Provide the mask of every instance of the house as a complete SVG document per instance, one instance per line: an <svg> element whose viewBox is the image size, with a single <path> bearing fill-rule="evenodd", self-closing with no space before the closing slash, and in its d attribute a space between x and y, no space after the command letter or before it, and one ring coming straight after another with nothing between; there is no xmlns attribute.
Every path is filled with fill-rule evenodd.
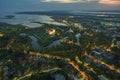
<svg viewBox="0 0 120 80"><path fill-rule="evenodd" d="M59 69L52 71L51 74L55 79L56 80L66 80L64 75L61 73Z"/></svg>
<svg viewBox="0 0 120 80"><path fill-rule="evenodd" d="M80 36L81 38L81 34L79 33L75 35L75 36L79 38Z"/></svg>
<svg viewBox="0 0 120 80"><path fill-rule="evenodd" d="M93 54L95 54L100 55L104 53L104 51L100 49L95 49L90 52Z"/></svg>
<svg viewBox="0 0 120 80"><path fill-rule="evenodd" d="M93 50L95 51L92 51L93 54L101 55L103 53Z"/></svg>
<svg viewBox="0 0 120 80"><path fill-rule="evenodd" d="M6 65L3 69L5 71L7 71L9 69Z"/></svg>
<svg viewBox="0 0 120 80"><path fill-rule="evenodd" d="M87 57L83 60L90 64L92 61L93 63L93 59L92 59L88 57Z"/></svg>
<svg viewBox="0 0 120 80"><path fill-rule="evenodd" d="M3 37L5 35L1 33L0 32L0 37Z"/></svg>
<svg viewBox="0 0 120 80"><path fill-rule="evenodd" d="M41 63L40 67L42 68L46 68L50 67L50 66L48 62L45 62Z"/></svg>
<svg viewBox="0 0 120 80"><path fill-rule="evenodd" d="M113 57L112 53L108 52L105 52L103 55L104 57L109 59L113 59L114 55Z"/></svg>
<svg viewBox="0 0 120 80"><path fill-rule="evenodd" d="M103 65L99 62L97 62L96 65L98 67L102 67Z"/></svg>
<svg viewBox="0 0 120 80"><path fill-rule="evenodd" d="M44 58L42 57L38 60L41 62L45 62L48 61Z"/></svg>
<svg viewBox="0 0 120 80"><path fill-rule="evenodd" d="M31 28L27 26L25 28L26 30Z"/></svg>
<svg viewBox="0 0 120 80"><path fill-rule="evenodd" d="M109 80L107 78L101 75L99 77L100 80Z"/></svg>
<svg viewBox="0 0 120 80"><path fill-rule="evenodd" d="M80 45L80 40L81 34L79 33L75 35L77 39L77 44Z"/></svg>
<svg viewBox="0 0 120 80"><path fill-rule="evenodd" d="M75 23L73 24L75 27L79 27L80 25L80 23Z"/></svg>
<svg viewBox="0 0 120 80"><path fill-rule="evenodd" d="M65 79L64 75L60 74L55 74L54 78L55 76L55 80L65 80Z"/></svg>
<svg viewBox="0 0 120 80"><path fill-rule="evenodd" d="M74 31L70 28L68 31L68 32L73 33Z"/></svg>
<svg viewBox="0 0 120 80"><path fill-rule="evenodd" d="M4 73L3 72L4 79L2 80L8 80L9 71L8 73L8 71L9 67L7 66L6 65L3 69Z"/></svg>
<svg viewBox="0 0 120 80"><path fill-rule="evenodd" d="M119 48L120 46L120 36L119 36L115 38L116 44Z"/></svg>
<svg viewBox="0 0 120 80"><path fill-rule="evenodd" d="M21 58L18 59L19 64L23 65L24 67L25 63L25 60L24 60Z"/></svg>

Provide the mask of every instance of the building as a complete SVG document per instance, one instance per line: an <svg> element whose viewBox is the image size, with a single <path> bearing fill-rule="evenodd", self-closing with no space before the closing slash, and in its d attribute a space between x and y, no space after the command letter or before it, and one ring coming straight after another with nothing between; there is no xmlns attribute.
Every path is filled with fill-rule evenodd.
<svg viewBox="0 0 120 80"><path fill-rule="evenodd" d="M5 35L1 33L0 32L0 37L3 37Z"/></svg>
<svg viewBox="0 0 120 80"><path fill-rule="evenodd" d="M56 32L56 30L54 29L50 29L45 31L51 36L55 36Z"/></svg>
<svg viewBox="0 0 120 80"><path fill-rule="evenodd" d="M70 28L68 31L68 32L73 33L74 31Z"/></svg>
<svg viewBox="0 0 120 80"><path fill-rule="evenodd" d="M104 53L104 51L100 49L95 49L90 52L93 54L102 55L100 54Z"/></svg>
<svg viewBox="0 0 120 80"><path fill-rule="evenodd" d="M77 44L80 45L80 40L81 34L79 33L75 35L77 39Z"/></svg>

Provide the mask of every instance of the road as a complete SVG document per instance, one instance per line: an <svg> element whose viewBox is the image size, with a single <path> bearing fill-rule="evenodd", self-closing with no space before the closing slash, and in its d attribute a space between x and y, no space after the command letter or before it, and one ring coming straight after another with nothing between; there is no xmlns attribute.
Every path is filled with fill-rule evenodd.
<svg viewBox="0 0 120 80"><path fill-rule="evenodd" d="M48 58L57 59L63 60L64 61L68 61L68 62L74 69L78 71L81 76L82 74L82 78L79 80L89 80L85 72L80 70L79 66L75 63L73 62L75 61L72 61L68 58L63 58L58 56L54 56L46 54L42 54L37 52L30 52L30 55L41 56ZM20 80L26 77L31 76L31 73L29 73L24 76L19 78L18 80ZM49 71L51 70L46 70ZM52 68L52 70L53 70L53 69ZM46 71L45 70L45 72L46 72Z"/></svg>
<svg viewBox="0 0 120 80"><path fill-rule="evenodd" d="M16 80L21 80L27 77L30 77L32 74L32 72L29 72L29 73L23 76ZM52 71L57 70L62 70L59 68L52 68L54 69L45 70L39 73L45 72L43 73Z"/></svg>
<svg viewBox="0 0 120 80"><path fill-rule="evenodd" d="M86 52L85 55L86 56L94 60L94 62L98 63L96 62L98 62L106 66L108 69L116 71L118 73L120 73L120 69L119 68L115 68L115 67L104 62L90 55Z"/></svg>

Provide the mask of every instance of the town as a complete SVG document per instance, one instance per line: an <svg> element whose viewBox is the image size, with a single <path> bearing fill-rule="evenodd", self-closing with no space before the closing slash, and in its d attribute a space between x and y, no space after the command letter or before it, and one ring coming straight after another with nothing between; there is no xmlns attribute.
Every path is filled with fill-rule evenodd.
<svg viewBox="0 0 120 80"><path fill-rule="evenodd" d="M41 24L42 25L34 28L30 26L19 24L14 25L3 22L0 22L0 80L55 80L119 80L120 78L120 14L102 13L97 12L99 13L91 13L69 14L52 14L51 17L53 20L57 22L57 24L54 24L56 23L52 21L49 23L41 22L32 20L31 23L37 24ZM15 16L10 15L4 16L9 19L13 19ZM27 12L26 14L31 14L31 13ZM36 15L33 12L32 13L32 15ZM21 15L24 14L23 12Z"/></svg>

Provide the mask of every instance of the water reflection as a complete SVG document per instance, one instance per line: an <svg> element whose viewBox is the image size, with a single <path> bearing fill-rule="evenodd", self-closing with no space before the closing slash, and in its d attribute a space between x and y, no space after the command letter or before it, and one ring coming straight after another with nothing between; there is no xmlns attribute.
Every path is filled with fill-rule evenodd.
<svg viewBox="0 0 120 80"><path fill-rule="evenodd" d="M5 14L0 14L0 22L3 22L14 25L19 24L30 27L31 28L33 28L40 27L42 23L52 24L57 25L64 25L65 27L65 24L54 21L50 16L44 15L34 15L20 14L7 13ZM10 19L5 17L8 15L13 15L14 17L15 18L10 18Z"/></svg>
<svg viewBox="0 0 120 80"><path fill-rule="evenodd" d="M37 38L33 36L28 36L31 38L32 42L31 41L32 47L36 50L40 50L41 48L41 47L38 42L38 39Z"/></svg>

